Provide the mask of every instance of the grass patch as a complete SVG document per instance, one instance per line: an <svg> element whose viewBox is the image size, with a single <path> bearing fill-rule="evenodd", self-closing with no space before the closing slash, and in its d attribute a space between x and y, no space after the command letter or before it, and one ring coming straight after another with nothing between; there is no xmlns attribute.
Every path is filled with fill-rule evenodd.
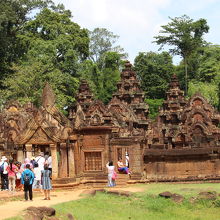
<svg viewBox="0 0 220 220"><path fill-rule="evenodd" d="M145 184L135 185L132 187L142 189L144 192L139 192L130 197L118 196L99 192L93 197L82 198L82 199L64 203L55 205L53 206L57 212L56 216L61 219L67 220L67 214L71 213L76 220L119 220L172 220L205 220L220 219L220 200L213 201L209 200L200 200L193 204L190 203L188 199L193 196L197 196L199 192L206 191L213 191L220 192L220 184L216 183L190 184L152 183L154 184ZM158 194L165 191L169 191L172 193L177 193L182 195L186 198L183 203L177 204L169 199L165 199L158 196ZM10 220L21 220L20 216L15 218L10 218Z"/></svg>
<svg viewBox="0 0 220 220"><path fill-rule="evenodd" d="M104 193L99 193L94 197L85 198L77 201L73 201L53 206L57 211L57 215L62 219L67 219L67 213L71 213L77 220L97 220L101 219L110 220L123 220L127 219L144 220L186 220L204 220L219 219L220 213L219 207L220 201L218 200L214 202L212 201L199 200L196 204L191 204L187 199L181 204L177 204L170 200L158 197L159 192L168 191L175 193L179 193L188 199L192 196L196 196L200 191L219 191L220 187L219 184L162 184L153 184L134 186L143 188L144 192L135 193L131 198L121 196L111 195Z"/></svg>

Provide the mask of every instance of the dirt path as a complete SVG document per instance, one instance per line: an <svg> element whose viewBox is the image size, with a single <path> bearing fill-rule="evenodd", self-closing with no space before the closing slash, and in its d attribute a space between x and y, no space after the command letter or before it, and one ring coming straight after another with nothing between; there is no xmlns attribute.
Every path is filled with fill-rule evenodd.
<svg viewBox="0 0 220 220"><path fill-rule="evenodd" d="M32 201L27 201L27 202L23 200L21 201L8 201L0 206L0 218L1 220L15 216L16 216L23 210L30 206L51 206L60 203L67 202L72 200L76 200L81 198L83 197L79 196L85 189L77 189L75 190L67 190L59 192L60 191L52 191L51 194L51 200L43 200L43 195L38 197L34 197ZM136 187L128 187L124 188L113 188L119 190L124 190L132 192L137 192L141 191L141 189ZM20 196L23 193L19 193Z"/></svg>

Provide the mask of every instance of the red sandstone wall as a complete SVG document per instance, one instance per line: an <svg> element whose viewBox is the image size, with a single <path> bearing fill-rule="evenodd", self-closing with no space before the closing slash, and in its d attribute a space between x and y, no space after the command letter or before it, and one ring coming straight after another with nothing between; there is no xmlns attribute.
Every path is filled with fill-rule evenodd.
<svg viewBox="0 0 220 220"><path fill-rule="evenodd" d="M215 179L219 177L220 179L220 160L210 161L212 160L208 160L204 161L193 161L171 162L151 162L144 164L144 166L146 170L147 175L147 179L152 180L180 180L207 179Z"/></svg>

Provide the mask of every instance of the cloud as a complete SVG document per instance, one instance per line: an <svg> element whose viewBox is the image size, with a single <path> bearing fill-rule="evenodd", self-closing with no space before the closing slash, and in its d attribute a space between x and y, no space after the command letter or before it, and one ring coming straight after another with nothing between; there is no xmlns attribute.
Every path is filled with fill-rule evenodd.
<svg viewBox="0 0 220 220"><path fill-rule="evenodd" d="M168 23L168 16L173 17L179 16L186 14L193 18L196 17L203 17L209 13L213 5L218 5L219 0L145 0L88 0L54 0L55 3L63 3L67 9L71 10L73 15L73 21L77 23L82 27L92 30L97 27L104 27L120 36L119 43L129 55L132 62L134 58L139 52L144 51L157 50L157 45L153 44L154 36L158 34L160 29L160 26Z"/></svg>
<svg viewBox="0 0 220 220"><path fill-rule="evenodd" d="M54 3L63 3L67 9L71 10L73 14L73 21L77 22L82 27L87 28L91 30L97 27L104 27L111 31L120 36L119 42L123 48L124 47L126 52L128 52L132 60L137 54L140 49L147 49L147 42L151 42L155 33L155 26L159 23L163 23L163 17L160 15L159 10L168 6L171 2L171 0L141 0L137 1L129 0L76 0L71 1L67 0L55 0ZM143 44L145 45L143 48Z"/></svg>

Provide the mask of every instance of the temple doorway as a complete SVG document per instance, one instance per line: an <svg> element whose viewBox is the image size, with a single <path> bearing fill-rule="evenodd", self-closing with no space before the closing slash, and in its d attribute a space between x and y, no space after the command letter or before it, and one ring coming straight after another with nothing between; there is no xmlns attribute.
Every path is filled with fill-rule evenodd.
<svg viewBox="0 0 220 220"><path fill-rule="evenodd" d="M43 152L45 154L47 152L52 153L50 152L50 148L49 144L47 145L46 143L45 145L41 144L40 145L36 144L34 145L33 146L34 152L34 156L38 156L40 152Z"/></svg>
<svg viewBox="0 0 220 220"><path fill-rule="evenodd" d="M130 164L130 151L128 147L118 147L116 150L116 157L115 157L117 161L116 162L121 158L124 165L129 168Z"/></svg>

